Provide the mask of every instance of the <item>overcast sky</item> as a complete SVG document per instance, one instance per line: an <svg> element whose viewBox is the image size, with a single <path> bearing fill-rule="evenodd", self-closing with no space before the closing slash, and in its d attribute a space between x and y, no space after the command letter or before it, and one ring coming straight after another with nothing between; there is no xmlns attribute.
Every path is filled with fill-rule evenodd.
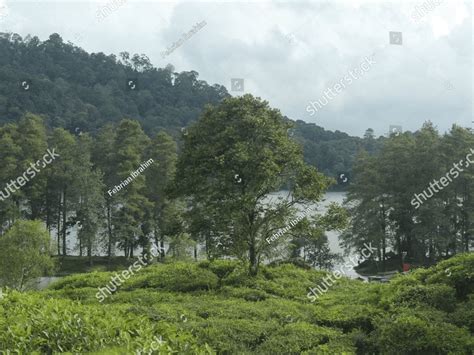
<svg viewBox="0 0 474 355"><path fill-rule="evenodd" d="M472 49L473 43L472 2L464 0L378 1L355 0L335 1L231 1L205 2L117 0L95 1L54 1L0 0L0 31L36 35L44 41L53 32L91 52L118 53L122 51L147 54L155 66L162 67L171 62L177 71L196 70L209 84L218 83L226 86L232 95L241 95L242 91L231 91L231 78L243 79L244 91L263 98L290 118L313 122L327 129L343 131L353 135L362 135L369 126L379 135L387 134L390 125L400 125L405 130L417 130L425 120L431 120L443 132L454 123L467 127L472 127ZM163 59L162 54L194 28L196 32ZM310 102L317 102L318 112L309 107ZM422 5L431 3L435 8L424 10ZM390 31L403 33L391 35L395 44L390 44ZM194 27L201 23L202 28Z"/></svg>

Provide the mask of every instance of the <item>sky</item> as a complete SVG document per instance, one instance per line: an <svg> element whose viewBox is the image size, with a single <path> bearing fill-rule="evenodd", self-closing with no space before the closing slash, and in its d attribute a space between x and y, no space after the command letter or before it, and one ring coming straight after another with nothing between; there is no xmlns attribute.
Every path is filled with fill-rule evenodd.
<svg viewBox="0 0 474 355"><path fill-rule="evenodd" d="M24 36L31 34L45 40L53 33L59 33L65 41L70 41L89 52L119 53L123 51L146 54L156 67L172 64L177 72L193 70L198 72L200 79L223 85L235 96L247 93L263 98L289 118L311 122L330 130L337 130L360 136L369 128L374 129L376 135L387 135L391 126L401 126L402 130L416 131L429 119L444 133L454 124L473 128L472 0L408 0L395 2L382 0L254 1L151 1L129 0L80 1L61 0L50 1L0 0L0 32L14 32Z"/></svg>

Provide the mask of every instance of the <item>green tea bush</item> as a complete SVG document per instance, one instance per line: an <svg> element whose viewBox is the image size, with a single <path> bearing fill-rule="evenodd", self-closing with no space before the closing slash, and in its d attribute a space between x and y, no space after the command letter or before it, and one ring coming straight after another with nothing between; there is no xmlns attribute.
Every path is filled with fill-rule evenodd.
<svg viewBox="0 0 474 355"><path fill-rule="evenodd" d="M368 332L372 331L374 328L374 319L382 314L382 311L371 305L343 304L339 304L328 307L315 305L313 312L313 322L316 324L342 329L346 332L356 329L362 329Z"/></svg>
<svg viewBox="0 0 474 355"><path fill-rule="evenodd" d="M239 261L233 260L214 260L212 261L205 261L198 263L199 267L210 270L212 272L220 279L222 279L231 274L234 270L239 264Z"/></svg>
<svg viewBox="0 0 474 355"><path fill-rule="evenodd" d="M392 293L389 300L390 303L396 306L403 305L413 306L413 307L426 305L432 307L448 312L453 311L456 303L455 291L453 288L446 285L418 285L399 289Z"/></svg>
<svg viewBox="0 0 474 355"><path fill-rule="evenodd" d="M84 304L85 303L97 303L96 292L97 294L97 288L86 287L82 288L67 288L56 290L45 290L43 293L44 297L48 297L60 299L60 298L79 301Z"/></svg>
<svg viewBox="0 0 474 355"><path fill-rule="evenodd" d="M271 334L277 331L281 327L276 323L271 321L265 320L231 319L222 319L210 318L203 321L188 325L194 329L194 334L202 341L209 344L209 346L219 353L230 354L245 354L254 353L254 350ZM280 352L284 349L278 348Z"/></svg>
<svg viewBox="0 0 474 355"><path fill-rule="evenodd" d="M261 290L250 288L242 287L244 288L236 288L225 286L221 291L222 294L230 297L239 298L243 299L247 301L254 301L252 302L262 301L268 298L269 296L267 293Z"/></svg>
<svg viewBox="0 0 474 355"><path fill-rule="evenodd" d="M110 281L110 277L115 274L107 272L92 272L87 274L79 274L65 277L52 283L52 284L48 286L48 289L56 290L69 288L73 289L80 288L87 288L85 287L95 288L102 287Z"/></svg>
<svg viewBox="0 0 474 355"><path fill-rule="evenodd" d="M466 302L459 303L454 311L450 316L450 321L460 327L465 327L470 330L471 333L474 333L474 296L472 293Z"/></svg>
<svg viewBox="0 0 474 355"><path fill-rule="evenodd" d="M171 262L149 266L130 278L113 294L100 303L95 297L98 287L104 287L115 273L92 273L67 277L57 282L44 292L10 293L0 302L0 353L5 349L22 353L52 353L57 352L111 354L130 354L151 347L155 336L162 336L165 341L155 353L203 354L207 353L236 354L470 354L472 343L474 297L466 285L472 274L471 257L461 256L457 265L455 257L448 260L452 272L451 276L438 266L427 269L420 269L397 277L387 284L367 283L341 278L313 303L306 297L309 288L318 285L325 272L307 270L288 264L261 267L261 272L255 277L249 277L247 265L228 260L196 263Z"/></svg>
<svg viewBox="0 0 474 355"><path fill-rule="evenodd" d="M397 315L392 319L381 321L373 335L376 343L380 352L384 354L400 354L401 350L405 354L409 355L428 354L471 354L474 344L473 339L467 331L448 323L435 323L426 321L408 313L402 313Z"/></svg>
<svg viewBox="0 0 474 355"><path fill-rule="evenodd" d="M342 336L342 332L328 328L316 326L302 322L288 324L275 332L261 345L256 349L258 354L269 354L274 353L279 349L287 354L299 354L302 352L311 350L315 351L319 345L328 344L332 339L336 339ZM355 350L352 346L350 350Z"/></svg>
<svg viewBox="0 0 474 355"><path fill-rule="evenodd" d="M184 332L178 333L174 326L164 323L156 324L151 322L144 317L138 317L126 312L125 307L116 307L83 305L69 300L45 299L39 294L23 294L12 292L0 300L0 352L7 350L24 354L36 352L47 353L55 352L60 353L68 352L81 353L92 351L97 351L113 347L124 349L129 353L146 348L150 348L156 337L162 337L165 342L157 347L158 351L165 353L176 352L189 354L200 353L210 353L205 346L198 346L193 336Z"/></svg>
<svg viewBox="0 0 474 355"><path fill-rule="evenodd" d="M430 274L426 280L426 284L433 284L442 283L454 287L456 290L456 294L459 299L466 299L467 295L474 293L474 253L467 253L455 256L447 260L441 262L436 265L430 270Z"/></svg>
<svg viewBox="0 0 474 355"><path fill-rule="evenodd" d="M215 274L208 270L201 268L196 264L192 263L181 263L158 265L150 267L147 273L143 275L137 275L133 277L125 284L124 289L130 290L140 288L147 288L162 289L172 291L188 292L191 291L216 289L218 282L218 278Z"/></svg>

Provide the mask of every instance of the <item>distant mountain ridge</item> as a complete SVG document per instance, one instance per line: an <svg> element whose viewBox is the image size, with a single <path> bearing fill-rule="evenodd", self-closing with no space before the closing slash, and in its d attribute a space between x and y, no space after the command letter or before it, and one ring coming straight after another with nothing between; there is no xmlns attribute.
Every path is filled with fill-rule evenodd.
<svg viewBox="0 0 474 355"><path fill-rule="evenodd" d="M65 43L59 34L52 34L47 41L40 41L38 37L27 36L23 38L18 34L0 33L0 124L16 121L28 111L44 116L49 127L64 127L72 132L77 131L94 133L105 124L117 122L123 118L137 119L150 136L164 129L176 137L180 136L180 130L198 118L206 104L217 104L226 97L230 96L225 87L217 84L209 85L206 81L198 79L199 74L194 71L175 73L172 64L162 68L154 68L147 56L123 52L118 56L101 53L88 53L72 43ZM340 132L327 131L316 125L297 120L293 134L303 144L306 160L328 175L334 176L341 171L350 171L355 154L365 144L363 139Z"/></svg>

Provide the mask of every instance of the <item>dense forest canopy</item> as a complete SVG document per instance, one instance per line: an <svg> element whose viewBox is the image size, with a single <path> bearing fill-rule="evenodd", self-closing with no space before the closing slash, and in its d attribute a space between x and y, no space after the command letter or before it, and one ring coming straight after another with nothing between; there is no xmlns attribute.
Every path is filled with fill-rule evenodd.
<svg viewBox="0 0 474 355"><path fill-rule="evenodd" d="M0 33L0 123L16 122L27 112L43 116L48 127L53 128L61 127L73 133L89 132L94 136L106 123L116 123L126 117L140 122L146 134L152 136L163 130L178 139L181 129L197 119L207 104L215 104L230 96L225 87L217 84L209 85L206 81L198 79L199 74L194 71L176 73L171 63L164 68L155 68L146 55L123 52L118 56L101 53L88 53L72 43L65 43L59 34L52 34L46 41L40 41L38 37L27 36L23 38L18 34ZM372 135L363 139L340 132L325 131L322 127L299 120L290 122L294 124L293 135L302 144L306 161L328 175L334 177L339 173L351 171L355 155L362 148L374 152L383 138L375 139ZM128 85L129 80L134 82L135 90Z"/></svg>

